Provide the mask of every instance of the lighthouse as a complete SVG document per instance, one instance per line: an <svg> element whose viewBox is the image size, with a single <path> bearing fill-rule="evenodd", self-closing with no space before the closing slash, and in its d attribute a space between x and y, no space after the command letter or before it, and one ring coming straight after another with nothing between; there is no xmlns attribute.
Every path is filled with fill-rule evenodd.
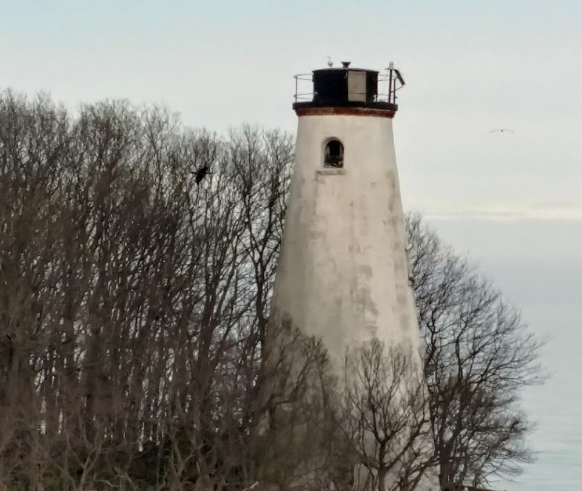
<svg viewBox="0 0 582 491"><path fill-rule="evenodd" d="M298 126L294 166L271 307L271 322L281 322L321 341L327 351L331 366L341 380L346 353L378 338L386 346L403 347L410 353L417 368L421 367L419 328L413 293L413 280L408 259L405 225L394 146L393 121L398 109L395 92L405 84L401 74L391 63L386 72L351 67L349 62L343 62L341 67L319 69L306 76L297 76L295 101L293 107L298 117ZM421 478L416 489L422 491L437 489L438 484L433 469ZM367 489L365 473L371 469L364 465L368 470L354 472L355 489ZM419 445L430 453L432 444L429 438Z"/></svg>
<svg viewBox="0 0 582 491"><path fill-rule="evenodd" d="M284 324L321 341L327 352L331 367L341 381L346 353L377 339L387 346L403 347L410 353L417 368L421 367L419 328L413 293L413 280L408 259L405 225L394 146L393 121L398 109L395 92L404 85L404 79L391 63L386 72L351 67L349 62L343 62L341 67L319 69L306 76L296 76L296 93L293 107L298 117L298 125L294 166L271 307L271 322ZM417 491L437 490L436 477L431 469L418 484ZM367 470L354 472L355 489L366 489L368 466L361 462ZM429 452L432 444L429 438L420 445Z"/></svg>
<svg viewBox="0 0 582 491"><path fill-rule="evenodd" d="M295 161L272 303L272 314L284 317L305 334L321 339L333 363L340 364L347 348L358 346L376 337L386 343L406 343L417 352L420 339L408 260L405 228L394 145L393 120L397 112L396 92L405 82L392 63L384 75L374 70L351 68L348 61L342 67L320 69L307 76L297 76L294 109L298 117L298 124ZM309 85L304 93L300 90L301 81Z"/></svg>

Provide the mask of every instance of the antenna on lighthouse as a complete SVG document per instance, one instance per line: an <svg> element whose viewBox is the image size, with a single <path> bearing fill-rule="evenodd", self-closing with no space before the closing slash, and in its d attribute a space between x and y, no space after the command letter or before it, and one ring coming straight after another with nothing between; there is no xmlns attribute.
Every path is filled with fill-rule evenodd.
<svg viewBox="0 0 582 491"><path fill-rule="evenodd" d="M388 73L388 100L391 104L396 102L396 91L402 88L406 84L401 74L398 69L394 68L394 64L391 60L387 69ZM396 84L397 80L400 84L399 88Z"/></svg>

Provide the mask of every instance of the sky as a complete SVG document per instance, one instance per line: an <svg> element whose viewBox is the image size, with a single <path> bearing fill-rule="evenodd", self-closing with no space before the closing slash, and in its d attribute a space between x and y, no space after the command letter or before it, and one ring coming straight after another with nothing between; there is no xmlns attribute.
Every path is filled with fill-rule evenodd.
<svg viewBox="0 0 582 491"><path fill-rule="evenodd" d="M578 0L431 0L235 0L91 0L0 0L0 88L10 87L31 95L43 90L70 107L107 98L126 98L136 103L164 103L181 114L186 125L224 132L245 122L295 132L297 118L291 109L295 75L325 66L328 55L337 63L347 59L355 66L382 70L393 60L408 83L399 93L400 109L393 123L404 207L422 211L448 243L468 254L520 309L533 330L549 339L542 358L552 377L544 387L530 390L523 402L539 425L533 440L540 456L515 483L499 484L516 491L535 491L543 489L579 490L582 479L582 424L575 414L582 401L577 375L582 369L578 348L582 340L580 316L576 306L581 305L582 251L582 98L579 94L582 77L582 2ZM496 128L510 128L516 133L489 133Z"/></svg>

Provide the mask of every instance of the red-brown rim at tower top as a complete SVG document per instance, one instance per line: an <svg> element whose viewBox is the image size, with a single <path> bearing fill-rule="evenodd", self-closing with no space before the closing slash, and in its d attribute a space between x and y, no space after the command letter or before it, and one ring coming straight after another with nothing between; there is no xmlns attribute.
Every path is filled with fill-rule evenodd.
<svg viewBox="0 0 582 491"><path fill-rule="evenodd" d="M389 118L393 118L395 114L395 110L385 109L381 109L361 107L352 107L338 106L336 107L295 107L295 111L298 116L336 115L346 115L365 116Z"/></svg>

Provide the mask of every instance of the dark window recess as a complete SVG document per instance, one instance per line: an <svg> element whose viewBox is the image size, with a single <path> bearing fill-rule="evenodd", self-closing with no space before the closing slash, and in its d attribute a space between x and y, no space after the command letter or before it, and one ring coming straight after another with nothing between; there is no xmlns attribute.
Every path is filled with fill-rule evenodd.
<svg viewBox="0 0 582 491"><path fill-rule="evenodd" d="M325 148L324 167L331 168L342 168L344 163L344 149L343 145L340 141L336 140L332 140L327 143Z"/></svg>

